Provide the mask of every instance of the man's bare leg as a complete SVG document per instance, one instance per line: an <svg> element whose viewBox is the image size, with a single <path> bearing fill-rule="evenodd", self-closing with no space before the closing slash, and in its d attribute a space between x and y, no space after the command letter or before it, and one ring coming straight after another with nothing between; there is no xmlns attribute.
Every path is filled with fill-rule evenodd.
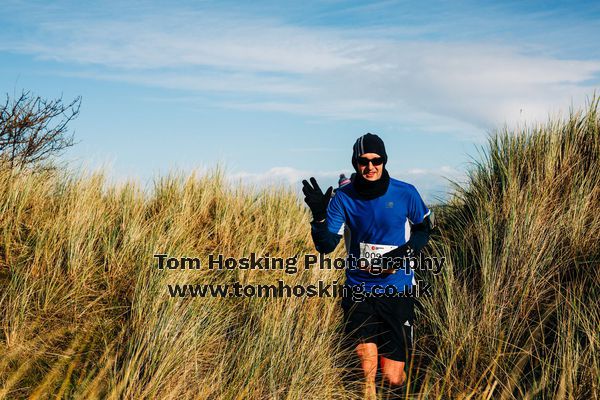
<svg viewBox="0 0 600 400"><path fill-rule="evenodd" d="M378 364L378 354L377 345L374 343L363 343L356 346L356 350L361 362L361 366L365 379L364 398L370 400L376 400L376 376Z"/></svg>
<svg viewBox="0 0 600 400"><path fill-rule="evenodd" d="M404 370L405 362L398 361L394 360L381 356L380 357L380 363L383 377L387 385L389 385L392 390L392 393L398 392L402 387L406 380L406 374ZM393 398L398 398L395 394Z"/></svg>

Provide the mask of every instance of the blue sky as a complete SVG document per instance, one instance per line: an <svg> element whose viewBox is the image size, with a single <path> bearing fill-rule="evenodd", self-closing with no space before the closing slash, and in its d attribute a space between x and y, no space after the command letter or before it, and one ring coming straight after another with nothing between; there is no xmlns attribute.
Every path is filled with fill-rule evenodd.
<svg viewBox="0 0 600 400"><path fill-rule="evenodd" d="M26 89L45 97L83 98L81 114L72 124L78 144L63 155L64 159L92 170L106 164L117 182L131 177L148 184L155 176L173 171L204 170L222 162L231 178L259 184L284 181L300 188L300 180L315 175L324 187L335 182L340 172L351 173L350 157L353 140L367 132L378 133L386 142L391 176L414 183L428 202L447 192L446 178L459 180L488 133L503 126L531 125L583 104L600 85L600 4L592 2L472 2L338 1L268 2L200 1L111 1L95 2L65 1L45 2L4 0L0 12L0 92L12 95Z"/></svg>

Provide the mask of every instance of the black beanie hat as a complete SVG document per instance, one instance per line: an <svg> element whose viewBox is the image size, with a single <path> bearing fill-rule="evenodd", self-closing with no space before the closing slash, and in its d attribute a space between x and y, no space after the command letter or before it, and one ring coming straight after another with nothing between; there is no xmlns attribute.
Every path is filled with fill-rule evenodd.
<svg viewBox="0 0 600 400"><path fill-rule="evenodd" d="M375 134L367 133L356 140L356 141L353 147L352 164L354 168L357 168L357 158L363 154L368 153L375 153L379 155L383 158L384 167L387 162L387 155L385 150L385 146L381 138Z"/></svg>

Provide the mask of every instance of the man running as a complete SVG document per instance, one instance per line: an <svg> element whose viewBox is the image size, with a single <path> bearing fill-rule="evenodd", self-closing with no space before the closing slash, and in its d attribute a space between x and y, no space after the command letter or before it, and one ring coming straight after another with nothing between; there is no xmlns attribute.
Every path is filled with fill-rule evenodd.
<svg viewBox="0 0 600 400"><path fill-rule="evenodd" d="M311 184L303 180L305 200L312 212L311 233L316 249L321 253L330 253L335 249L344 233L349 263L346 273L346 284L352 287L359 286L365 294L364 301L345 296L342 301L346 334L357 342L356 349L365 378L365 397L376 398L375 378L379 361L383 377L394 390L398 390L406 381L405 364L408 360L412 344L414 312L413 298L400 296L380 296L384 289L388 288L387 293L402 293L414 285L414 272L404 264L403 258L416 255L429 241L431 226L430 212L413 185L389 177L386 169L387 157L383 141L376 135L368 133L358 138L353 147L352 162L356 175L351 183L337 189L335 195L331 198L332 186L323 194L314 178L310 178ZM358 260L374 259L367 268L363 268Z"/></svg>

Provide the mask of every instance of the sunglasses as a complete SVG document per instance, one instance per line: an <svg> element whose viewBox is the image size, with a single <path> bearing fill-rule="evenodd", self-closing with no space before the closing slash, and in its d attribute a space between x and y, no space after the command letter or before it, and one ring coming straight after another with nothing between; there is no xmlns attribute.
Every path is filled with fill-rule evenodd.
<svg viewBox="0 0 600 400"><path fill-rule="evenodd" d="M381 157L374 158L370 159L362 157L358 157L357 160L358 164L363 166L367 166L369 163L370 162L374 165L372 166L377 166L383 164L383 158Z"/></svg>

